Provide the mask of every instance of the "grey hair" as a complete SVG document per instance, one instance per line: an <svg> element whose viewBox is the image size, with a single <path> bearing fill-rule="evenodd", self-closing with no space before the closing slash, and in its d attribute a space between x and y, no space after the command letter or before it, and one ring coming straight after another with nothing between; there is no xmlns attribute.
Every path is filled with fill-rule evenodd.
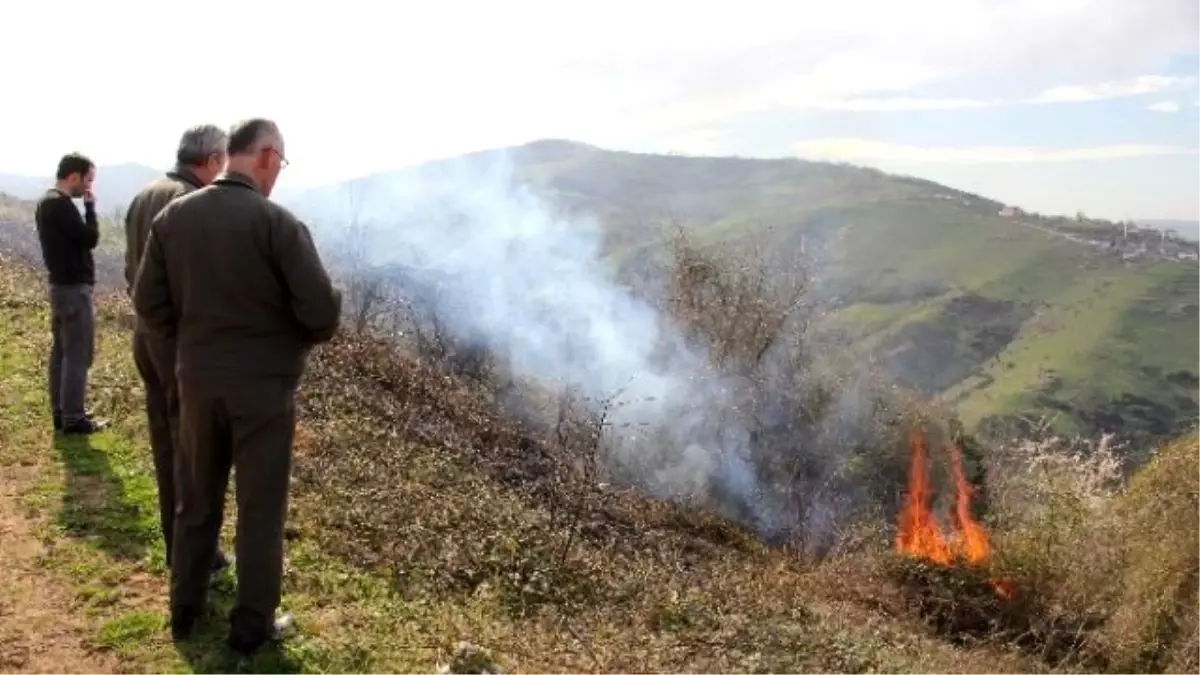
<svg viewBox="0 0 1200 675"><path fill-rule="evenodd" d="M225 131L214 125L206 124L192 127L185 131L180 138L176 158L179 165L197 165L204 162L212 154L225 155L228 137Z"/></svg>
<svg viewBox="0 0 1200 675"><path fill-rule="evenodd" d="M250 153L265 139L279 136L278 126L271 120L263 118L251 118L234 123L229 133L228 149L230 155L240 155Z"/></svg>

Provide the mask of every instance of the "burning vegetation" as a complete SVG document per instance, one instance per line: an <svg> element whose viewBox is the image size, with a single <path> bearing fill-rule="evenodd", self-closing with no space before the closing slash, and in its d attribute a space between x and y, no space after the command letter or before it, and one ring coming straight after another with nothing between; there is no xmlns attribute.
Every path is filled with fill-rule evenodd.
<svg viewBox="0 0 1200 675"><path fill-rule="evenodd" d="M929 478L927 441L922 429L913 429L909 440L911 461L906 497L899 516L896 549L898 553L944 566L961 563L971 566L980 566L992 558L988 532L973 516L971 510L971 498L974 490L964 474L962 453L958 445L952 442L948 445L950 471L954 488L954 501L952 511L953 535L944 535L930 507L932 492ZM1013 587L1011 580L1000 579L992 582L998 596L1005 600L1012 599Z"/></svg>

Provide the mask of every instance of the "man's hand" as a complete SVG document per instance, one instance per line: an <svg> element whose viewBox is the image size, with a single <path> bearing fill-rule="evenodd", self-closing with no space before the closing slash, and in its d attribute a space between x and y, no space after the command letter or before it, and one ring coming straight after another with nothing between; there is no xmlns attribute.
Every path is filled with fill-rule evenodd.
<svg viewBox="0 0 1200 675"><path fill-rule="evenodd" d="M95 202L95 194L90 190L85 191L83 196L83 200L85 204L94 206Z"/></svg>

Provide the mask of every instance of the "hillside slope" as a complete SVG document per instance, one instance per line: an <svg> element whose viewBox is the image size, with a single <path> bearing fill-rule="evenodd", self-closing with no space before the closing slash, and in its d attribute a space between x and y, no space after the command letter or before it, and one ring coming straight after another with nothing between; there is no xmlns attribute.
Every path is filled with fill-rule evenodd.
<svg viewBox="0 0 1200 675"><path fill-rule="evenodd" d="M1060 433L1094 435L1110 431L1134 440L1143 449L1186 428L1195 418L1200 396L1197 263L1184 259L1193 244L1165 242L1137 231L1126 240L1123 230L1105 222L999 215L1003 204L931 182L847 165L791 160L677 157L609 151L569 141L541 141L514 148L480 152L306 192L283 200L315 224L321 243L330 244L332 228L320 226L365 217L386 222L407 207L414 178L456 181L464 169L499 165L564 216L597 219L603 228L606 262L625 269L661 255L664 226L680 226L713 247L755 246L791 264L800 261L813 277L811 298L825 310L817 329L824 339L865 362L878 363L903 385L950 402L971 429L1005 435L1044 419ZM27 206L0 205L0 218L11 224L30 220ZM121 245L115 227L109 227L109 244Z"/></svg>
<svg viewBox="0 0 1200 675"><path fill-rule="evenodd" d="M453 180L465 170L497 163L565 215L597 218L605 230L605 253L613 264L627 266L660 255L664 226L679 225L714 247L755 246L790 262L800 259L814 277L813 296L827 312L818 328L834 343L883 365L900 383L951 402L972 428L1005 432L1043 417L1064 433L1116 432L1147 443L1177 433L1196 417L1198 396L1197 269L1189 243L1166 242L1101 221L1078 222L1026 214L1000 216L1004 204L927 181L844 165L802 161L662 156L610 151L567 141L542 141L510 149L481 152L304 193L288 203L318 224L373 218L384 222L407 207L414 180Z"/></svg>
<svg viewBox="0 0 1200 675"><path fill-rule="evenodd" d="M280 653L267 652L250 664L238 664L223 648L221 620L232 601L228 579L216 587L214 612L197 641L175 647L166 629L165 580L139 383L128 350L127 303L119 293L99 296L99 346L90 399L98 414L114 420L112 429L87 440L50 437L45 411L41 360L46 348L44 292L35 272L0 259L0 376L7 385L0 399L0 502L0 560L10 561L10 551L34 551L0 567L0 588L42 588L38 601L0 609L0 667L7 669L232 672L430 672L450 659L460 639L480 645L508 672L801 671L1032 672L1044 666L995 648L958 646L934 634L914 616L894 617L823 591L827 584L787 551L770 549L730 522L684 507L585 482L547 448L492 412L472 391L376 344L345 339L319 351L304 381L290 522L284 605L298 614L299 630Z"/></svg>

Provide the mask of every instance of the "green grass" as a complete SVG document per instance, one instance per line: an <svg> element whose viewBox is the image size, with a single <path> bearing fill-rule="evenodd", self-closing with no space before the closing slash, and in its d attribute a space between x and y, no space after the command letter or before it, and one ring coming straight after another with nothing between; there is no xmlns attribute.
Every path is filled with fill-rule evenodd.
<svg viewBox="0 0 1200 675"><path fill-rule="evenodd" d="M330 582L350 577L351 573L306 544L291 547L285 606L298 611L304 632L285 643L281 651L267 650L246 663L225 650L223 619L232 605L232 579L227 576L214 589L209 617L199 638L176 648L168 634L162 546L152 468L139 403L141 395L127 350L128 334L118 328L111 304L98 315L99 349L91 380L92 401L98 413L115 421L112 429L89 438L50 437L43 385L42 354L46 346L46 310L38 294L36 276L5 266L1 271L4 302L0 310L0 380L5 381L0 412L0 466L37 466L36 478L23 487L23 503L37 520L39 538L51 544L41 564L48 575L73 589L75 605L62 611L82 611L96 631L89 641L94 649L114 652L126 671L175 672L321 672L381 668L405 671L433 669L437 650L405 648L403 637L381 622L354 625L354 631L338 631L328 642L321 633L322 608L337 604L341 613L389 616L400 604L368 576L356 575L356 584ZM300 580L296 570L308 570Z"/></svg>
<svg viewBox="0 0 1200 675"><path fill-rule="evenodd" d="M1181 264L1163 263L1135 270L1109 269L1075 279L1052 294L1043 294L1047 299L1005 351L981 371L992 379L990 386L970 391L957 404L964 421L974 423L986 416L1007 411L1034 414L1046 408L1034 397L1052 386L1051 398L1086 410L1090 401L1114 400L1126 393L1175 407L1178 415L1186 415L1191 405L1179 403L1195 397L1187 386L1164 381L1165 374L1176 371L1195 372L1197 347L1194 318L1163 316L1172 303L1195 303L1195 279L1192 275L1190 291L1180 291L1174 282L1188 276L1188 267ZM1057 414L1058 429L1069 432L1095 433L1081 419L1069 413ZM1176 298L1171 297L1170 289L1174 287Z"/></svg>
<svg viewBox="0 0 1200 675"><path fill-rule="evenodd" d="M1145 260L1125 263L1112 254L1013 223L1008 219L970 211L953 204L908 200L795 213L793 224L769 235L749 213L731 214L705 231L714 246L732 240L762 241L768 246L787 246L796 233L832 223L841 235L818 259L832 266L815 290L841 286L842 307L819 326L850 337L849 352L860 357L906 349L932 379L940 379L938 369L955 372L964 367L957 357L931 344L911 344L914 328L922 326L965 335L974 320L946 312L947 304L964 294L1011 303L1029 316L1000 354L974 362L965 374L938 392L974 430L985 418L1019 415L1031 418L1047 417L1058 432L1094 435L1104 431L1122 432L1148 445L1179 432L1195 415L1196 385L1164 380L1170 372L1196 376L1200 337L1196 331L1197 267L1194 263ZM1143 418L1115 420L1132 399L1153 407ZM737 220L741 227L723 225Z"/></svg>
<svg viewBox="0 0 1200 675"><path fill-rule="evenodd" d="M841 334L855 359L876 355L885 362L900 349L906 354L893 364L897 377L915 365L929 380L950 382L934 393L950 403L973 431L989 417L1047 418L1058 432L1093 434L1112 430L1136 439L1144 447L1179 432L1195 415L1196 388L1183 374L1196 375L1200 337L1196 332L1197 268L1194 263L1146 260L1124 263L1115 255L961 204L896 195L892 201L861 200L849 205L818 201L787 212L769 195L761 192L757 200L723 212L718 218L691 223L699 241L718 247L742 241L778 250L797 245L799 232L813 239L837 233L815 257L827 268L813 288L818 295L835 296L840 308L826 316L817 328ZM913 341L923 327L971 342L974 319L953 314L948 304L965 295L1006 302L1027 318L998 354L985 353L970 364L941 345ZM1132 400L1147 412L1119 417Z"/></svg>
<svg viewBox="0 0 1200 675"><path fill-rule="evenodd" d="M1004 301L1028 315L1020 329L997 355L975 362L965 375L938 392L973 429L985 418L1009 415L1048 416L1058 432L1096 434L1103 430L1135 433L1160 424L1168 429L1147 442L1174 434L1195 415L1196 385L1164 380L1167 373L1196 373L1200 338L1196 332L1197 268L1193 263L1157 261L1124 263L1109 254L998 218L967 214L950 206L915 204L855 207L832 215L847 231L837 250L837 275L824 283L854 282L847 306L831 315L821 327L848 335L852 354L888 353L902 347L920 355L926 373L961 367L954 356L928 344L912 344L914 327L924 326L962 334L975 320L947 312L948 303L963 294ZM1104 412L1120 412L1123 401L1133 398L1157 405L1146 420L1130 420L1101 429L1089 416ZM936 289L934 297L904 297L925 287Z"/></svg>

